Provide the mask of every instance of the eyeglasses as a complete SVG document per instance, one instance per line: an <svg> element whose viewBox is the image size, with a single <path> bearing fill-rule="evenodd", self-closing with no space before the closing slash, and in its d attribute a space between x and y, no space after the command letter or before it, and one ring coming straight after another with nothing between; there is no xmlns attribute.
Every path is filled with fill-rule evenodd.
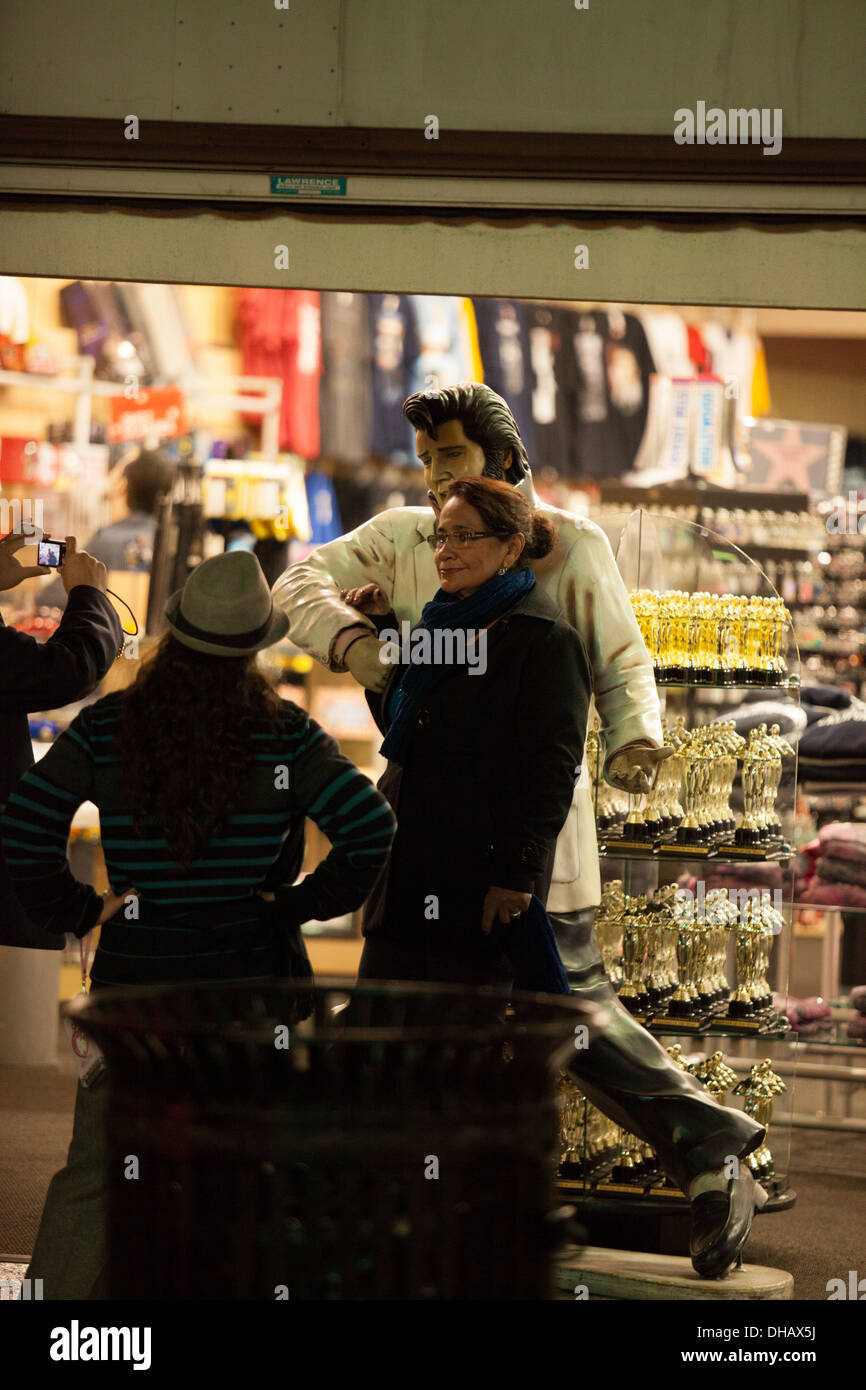
<svg viewBox="0 0 866 1390"><path fill-rule="evenodd" d="M489 537L505 538L509 533L488 532L481 531L476 532L460 529L451 532L437 530L427 537L427 543L434 552L449 541L457 548L464 548L473 541L480 538Z"/></svg>

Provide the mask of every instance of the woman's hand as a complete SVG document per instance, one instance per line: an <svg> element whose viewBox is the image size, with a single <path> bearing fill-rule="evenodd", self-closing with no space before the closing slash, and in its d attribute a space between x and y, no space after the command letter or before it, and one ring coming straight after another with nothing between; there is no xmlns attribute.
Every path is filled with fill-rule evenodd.
<svg viewBox="0 0 866 1390"><path fill-rule="evenodd" d="M124 904L127 897L131 894L137 894L138 890L134 887L130 887L120 894L115 894L109 889L103 895L104 905L95 925L101 925L115 915Z"/></svg>
<svg viewBox="0 0 866 1390"><path fill-rule="evenodd" d="M268 902L275 902L275 893L268 890L256 890L258 896Z"/></svg>
<svg viewBox="0 0 866 1390"><path fill-rule="evenodd" d="M531 894L494 886L491 886L487 891L484 902L482 918L482 932L489 934L496 919L503 923L522 915L530 906Z"/></svg>
<svg viewBox="0 0 866 1390"><path fill-rule="evenodd" d="M373 583L359 588L340 590L340 596L341 600L362 612L383 616L391 612L391 605L385 598L377 585Z"/></svg>

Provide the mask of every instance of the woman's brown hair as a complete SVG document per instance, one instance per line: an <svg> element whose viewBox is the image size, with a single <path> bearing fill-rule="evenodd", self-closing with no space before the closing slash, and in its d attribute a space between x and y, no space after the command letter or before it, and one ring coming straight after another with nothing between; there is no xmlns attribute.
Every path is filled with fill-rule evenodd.
<svg viewBox="0 0 866 1390"><path fill-rule="evenodd" d="M512 485L485 477L471 477L458 478L449 487L446 500L460 497L479 512L486 530L507 536L519 533L525 537L525 545L515 564L516 569L526 568L531 560L540 559L549 554L555 545L557 533L553 520L539 509L534 509L522 493Z"/></svg>
<svg viewBox="0 0 866 1390"><path fill-rule="evenodd" d="M263 719L276 719L286 707L256 665L256 656L229 658L197 652L181 644L167 631L144 662L136 680L124 694L119 734L124 782L134 814L134 833L144 838L149 816L155 820L168 844L172 857L187 868L200 857L210 839L219 834L232 810L238 804L253 757L252 729Z"/></svg>

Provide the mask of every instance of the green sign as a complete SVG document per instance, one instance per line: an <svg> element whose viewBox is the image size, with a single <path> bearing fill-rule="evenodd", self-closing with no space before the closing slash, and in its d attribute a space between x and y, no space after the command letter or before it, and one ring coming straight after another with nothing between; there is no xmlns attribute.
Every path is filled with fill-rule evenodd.
<svg viewBox="0 0 866 1390"><path fill-rule="evenodd" d="M341 176L271 175L271 193L292 196L342 196L346 195L347 177Z"/></svg>

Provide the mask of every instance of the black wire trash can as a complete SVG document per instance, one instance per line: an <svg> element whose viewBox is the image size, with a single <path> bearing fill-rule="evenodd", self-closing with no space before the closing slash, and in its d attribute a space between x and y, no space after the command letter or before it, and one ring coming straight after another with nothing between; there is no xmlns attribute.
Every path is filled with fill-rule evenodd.
<svg viewBox="0 0 866 1390"><path fill-rule="evenodd" d="M531 995L462 986L323 981L315 985L270 981L103 990L66 1008L103 1049L109 1073L107 1129L110 1298L151 1300L326 1299L378 1300L547 1299L551 1294L551 1259L559 1240L554 1187L558 1132L557 1074L578 1046L588 1045L606 1016L598 1006L566 996ZM312 1006L305 1022L290 1022Z"/></svg>

